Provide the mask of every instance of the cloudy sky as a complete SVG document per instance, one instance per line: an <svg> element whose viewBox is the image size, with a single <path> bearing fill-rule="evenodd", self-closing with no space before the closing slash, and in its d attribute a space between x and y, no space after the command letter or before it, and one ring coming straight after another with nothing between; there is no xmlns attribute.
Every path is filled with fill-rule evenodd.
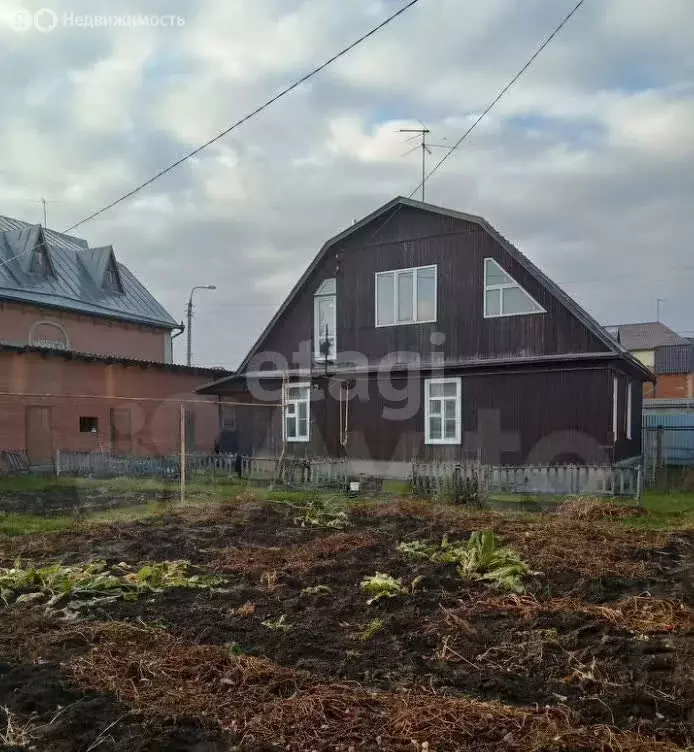
<svg viewBox="0 0 694 752"><path fill-rule="evenodd" d="M397 129L426 123L436 144L453 143L570 9L576 0L420 0L419 4L311 82L132 199L82 227L77 233L94 245L113 244L118 255L179 320L192 284L217 284L217 291L198 294L193 355L197 364L236 366L324 240L395 196L410 193L418 182L418 159ZM427 201L483 215L603 323L654 320L657 298L663 298L661 319L683 333L694 331L694 2L690 0L588 0L509 94L431 181ZM0 0L0 213L39 222L42 196L48 200L49 226L62 231L220 131L403 5L406 0L164 0L106 2L101 0ZM172 27L83 28L77 17L115 14L178 14L185 23ZM53 31L15 30L17 18L49 6L58 22Z"/></svg>

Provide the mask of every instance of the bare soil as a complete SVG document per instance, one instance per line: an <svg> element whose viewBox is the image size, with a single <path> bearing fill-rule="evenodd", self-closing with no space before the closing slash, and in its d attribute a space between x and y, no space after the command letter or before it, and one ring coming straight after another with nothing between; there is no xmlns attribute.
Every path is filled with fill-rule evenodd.
<svg viewBox="0 0 694 752"><path fill-rule="evenodd" d="M692 575L694 534L632 531L599 522L551 518L518 519L404 502L380 507L352 508L349 527L342 531L297 525L293 508L250 501L203 513L171 515L148 523L126 523L0 546L5 561L21 552L39 561L105 559L112 563L189 559L203 571L227 574L228 585L206 590L176 589L141 598L84 609L76 623L45 616L38 607L14 606L0 611L0 704L29 729L32 742L18 749L123 751L314 750L430 750L681 749L694 745L694 590ZM452 565L408 561L395 549L399 541L441 537L463 538L480 529L494 529L508 545L521 552L538 574L528 579L525 596L509 596L479 583L463 583ZM378 571L400 578L410 592L369 605L358 584Z"/></svg>

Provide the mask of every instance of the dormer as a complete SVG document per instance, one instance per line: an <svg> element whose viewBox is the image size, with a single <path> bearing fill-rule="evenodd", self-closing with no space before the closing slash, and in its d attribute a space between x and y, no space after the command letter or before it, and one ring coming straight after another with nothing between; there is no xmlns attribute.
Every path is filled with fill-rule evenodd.
<svg viewBox="0 0 694 752"><path fill-rule="evenodd" d="M39 225L31 225L24 228L5 233L5 237L12 256L7 261L16 264L15 268L25 274L37 279L56 276L43 228Z"/></svg>
<svg viewBox="0 0 694 752"><path fill-rule="evenodd" d="M120 273L112 246L106 246L82 251L79 255L82 262L87 269L92 279L97 286L109 294L123 294L124 290Z"/></svg>

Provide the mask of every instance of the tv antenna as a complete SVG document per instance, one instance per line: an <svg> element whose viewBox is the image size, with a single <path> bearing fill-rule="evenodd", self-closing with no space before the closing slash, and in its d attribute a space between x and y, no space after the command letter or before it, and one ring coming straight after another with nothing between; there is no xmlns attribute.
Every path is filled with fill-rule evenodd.
<svg viewBox="0 0 694 752"><path fill-rule="evenodd" d="M429 128L424 127L417 129L398 129L402 133L409 133L416 134L407 140L412 140L418 137L421 139L420 143L401 156L405 157L416 150L421 149L421 168L422 172L421 189L421 201L425 202L425 187L427 174L426 169L426 163L427 155L432 155L432 148L450 148L446 145L433 144L427 143L427 135L431 132Z"/></svg>

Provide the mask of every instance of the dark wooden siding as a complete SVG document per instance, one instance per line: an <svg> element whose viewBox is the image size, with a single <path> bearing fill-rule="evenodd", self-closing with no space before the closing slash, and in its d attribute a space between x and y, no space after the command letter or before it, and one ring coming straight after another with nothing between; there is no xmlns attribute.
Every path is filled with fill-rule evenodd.
<svg viewBox="0 0 694 752"><path fill-rule="evenodd" d="M610 377L616 377L618 381L618 392L617 435L615 436L614 457L615 461L636 457L641 454L642 405L643 399L641 383L629 376L618 370L613 370ZM631 435L631 440L627 439L627 389L629 384L632 384ZM610 431L612 428L612 416L610 416Z"/></svg>
<svg viewBox="0 0 694 752"><path fill-rule="evenodd" d="M313 294L323 279L336 277L338 294L337 314L338 348L340 362L353 362L355 358L344 354L351 352L362 353L371 363L395 352L415 353L426 360L442 355L449 361L489 357L546 355L606 351L606 346L536 280L492 237L476 224L404 206L388 222L382 217L361 229L330 250L261 346L261 350L280 353L291 366L309 367L312 359ZM375 327L375 272L433 264L437 266L437 319L436 323ZM484 257L492 257L546 309L547 313L487 319L483 316ZM442 332L445 338L442 345L432 344L432 334Z"/></svg>
<svg viewBox="0 0 694 752"><path fill-rule="evenodd" d="M349 403L349 437L345 455L354 458L390 461L479 459L490 464L538 464L550 462L608 462L611 458L610 434L611 426L612 371L607 367L484 373L448 373L462 378L462 445L430 446L424 444L423 374L387 381L364 377L358 383L359 395ZM332 397L324 398L326 384L323 380L314 391L311 412L311 442L287 444L287 454L302 456L339 455L339 414L336 401ZM278 409L268 418L268 407L234 408L237 428L256 453L279 456L282 450L281 425ZM635 441L640 441L640 422L633 425Z"/></svg>

